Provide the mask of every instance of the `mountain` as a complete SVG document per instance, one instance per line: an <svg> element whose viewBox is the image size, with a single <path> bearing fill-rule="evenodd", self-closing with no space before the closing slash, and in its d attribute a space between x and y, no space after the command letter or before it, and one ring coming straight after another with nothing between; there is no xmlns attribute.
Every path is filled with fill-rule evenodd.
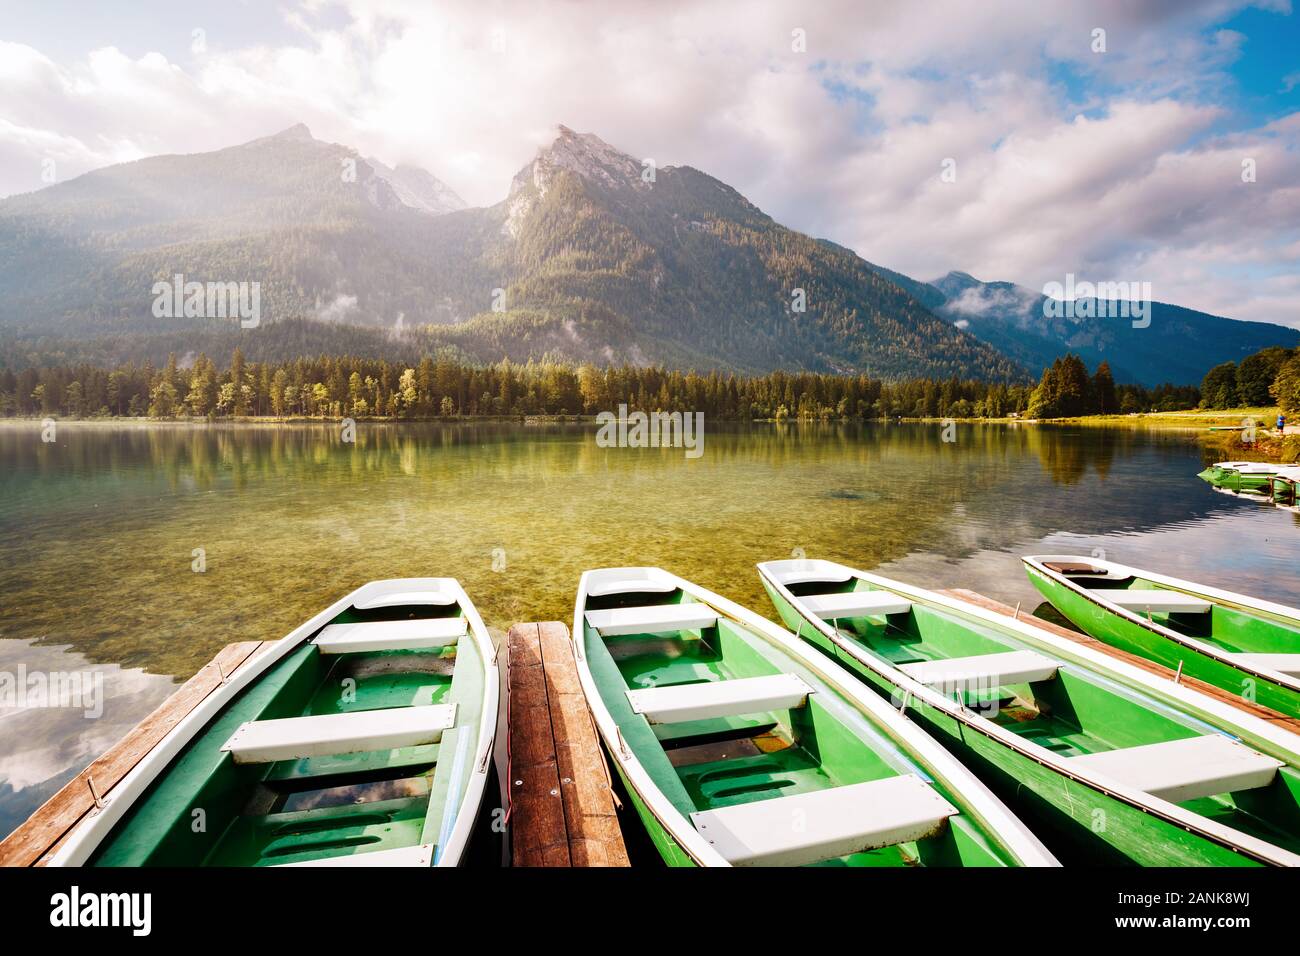
<svg viewBox="0 0 1300 956"><path fill-rule="evenodd" d="M390 185L404 205L435 215L464 209L468 206L463 199L429 172L419 167L404 165L390 167L374 158L367 158L366 162L376 174Z"/></svg>
<svg viewBox="0 0 1300 956"><path fill-rule="evenodd" d="M573 343L554 342L559 351L695 367L766 371L778 368L868 373L889 378L909 375L1011 377L1020 371L991 349L934 317L923 305L849 250L780 226L728 185L691 167L662 167L649 176L641 163L595 137L560 127L560 135L514 177L507 200L487 213L502 217L502 256L512 277L508 305L530 316L544 338L558 327Z"/></svg>
<svg viewBox="0 0 1300 956"><path fill-rule="evenodd" d="M760 372L775 369L862 372L889 379L909 376L1021 378L1026 372L993 348L932 313L916 295L845 248L782 227L724 183L688 166L652 170L594 136L560 127L557 137L516 174L502 203L469 209L430 173L361 159L352 149L315 140L303 125L280 134L211 153L156 157L109 168L0 203L0 331L10 355L143 354L179 340L285 341L264 326L292 318L300 351L311 351L316 326L322 342L340 340L322 324L358 326L357 341L375 348L375 333L424 349L450 347L470 361L541 358ZM171 319L152 315L153 285L181 272L188 282L259 282L263 328L242 330L229 320Z"/></svg>
<svg viewBox="0 0 1300 956"><path fill-rule="evenodd" d="M473 363L537 358L758 372L780 369L865 373L884 378L935 377L1024 378L1071 350L1093 367L1107 359L1118 381L1197 383L1211 366L1273 345L1297 346L1300 333L1280 326L1242 322L1153 302L1149 328L1134 328L1130 319L1049 317L1043 294L1006 282L983 282L959 271L929 283L871 264L847 248L782 227L728 185L689 166L652 169L596 137L565 128L513 177L503 201L473 209L428 170L366 158L346 146L320 141L299 124L274 135L210 153L156 157L110 167L0 203L0 358L11 364L82 359L164 358L170 350L243 348L270 360L340 348L359 354L409 356L446 348ZM188 281L259 282L262 329L241 329L231 320L155 317L153 285L179 273Z"/></svg>
<svg viewBox="0 0 1300 956"><path fill-rule="evenodd" d="M229 324L153 317L153 284L181 273L187 280L260 282L262 315L270 317L346 318L364 308L372 314L398 314L403 307L428 304L431 292L413 279L428 271L430 224L439 218L402 198L412 190L407 182L397 186L349 148L316 140L300 124L271 137L208 153L160 156L108 167L60 184L0 201L0 326L16 332L82 339L102 334L147 334ZM455 230L441 230L441 241L455 241Z"/></svg>
<svg viewBox="0 0 1300 956"><path fill-rule="evenodd" d="M912 292L938 313L1028 368L1040 370L1066 351L1078 354L1091 367L1108 360L1117 380L1151 387L1166 382L1198 384L1209 369L1224 361L1237 361L1268 346L1296 347L1300 342L1300 331L1282 326L1233 320L1161 302L1151 302L1149 326L1134 328L1133 320L1106 309L1109 318L1050 316L1045 310L1045 295L1009 282L982 282L963 272L951 272L930 284L939 300L920 291ZM1095 316L1102 312L1094 301L1089 311Z"/></svg>

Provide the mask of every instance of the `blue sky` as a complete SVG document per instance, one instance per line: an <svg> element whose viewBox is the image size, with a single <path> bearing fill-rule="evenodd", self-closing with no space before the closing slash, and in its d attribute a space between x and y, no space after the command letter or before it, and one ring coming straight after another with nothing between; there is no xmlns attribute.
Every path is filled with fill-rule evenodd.
<svg viewBox="0 0 1300 956"><path fill-rule="evenodd" d="M1239 123L1261 125L1300 109L1300 17L1255 9L1247 9L1224 21L1222 28L1241 33L1245 37L1241 57L1234 62L1229 70L1234 82L1227 95Z"/></svg>
<svg viewBox="0 0 1300 956"><path fill-rule="evenodd" d="M726 181L784 224L848 245L871 260L924 279L955 269L1036 288L1072 273L1096 281L1150 281L1156 298L1239 318L1300 323L1300 18L1285 0L1256 4L1224 0L1024 0L901 2L734 0L586 5L568 0L428 2L385 0L178 3L149 0L128 6L49 0L12 6L0 20L0 196L40 188L53 168L60 179L149 154L213 150L305 121L319 138L345 143L384 160L423 165L475 205L503 199L511 177L562 124L597 135L639 158L694 165ZM1092 49L1096 29L1105 29L1106 50ZM1254 182L1242 181L1243 164L1253 164Z"/></svg>

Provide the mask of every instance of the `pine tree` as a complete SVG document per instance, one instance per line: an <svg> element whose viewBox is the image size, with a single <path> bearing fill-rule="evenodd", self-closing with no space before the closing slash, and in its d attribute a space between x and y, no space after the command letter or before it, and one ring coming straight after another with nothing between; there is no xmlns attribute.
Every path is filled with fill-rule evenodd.
<svg viewBox="0 0 1300 956"><path fill-rule="evenodd" d="M237 345L232 354L230 380L234 387L234 398L233 415L242 416L247 414L247 407L246 394L243 389L244 384L245 360L241 349Z"/></svg>
<svg viewBox="0 0 1300 956"><path fill-rule="evenodd" d="M1058 376L1060 369L1060 358L1044 370L1038 386L1034 390L1030 397L1028 408L1028 417L1037 419L1058 417L1059 413L1058 396L1059 389Z"/></svg>
<svg viewBox="0 0 1300 956"><path fill-rule="evenodd" d="M1057 374L1058 391L1057 404L1058 415L1062 417L1073 417L1085 414L1091 410L1091 384L1086 367L1081 358L1073 354L1067 354L1060 362L1060 368Z"/></svg>
<svg viewBox="0 0 1300 956"><path fill-rule="evenodd" d="M1092 388L1094 411L1102 415L1116 414L1119 410L1119 404L1116 392L1115 382L1108 361L1102 361L1099 365L1093 378Z"/></svg>

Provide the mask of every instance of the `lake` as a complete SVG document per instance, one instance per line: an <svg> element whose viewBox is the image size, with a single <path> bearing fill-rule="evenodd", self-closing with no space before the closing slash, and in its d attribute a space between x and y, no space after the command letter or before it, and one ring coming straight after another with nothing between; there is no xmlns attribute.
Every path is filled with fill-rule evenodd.
<svg viewBox="0 0 1300 956"><path fill-rule="evenodd" d="M946 443L939 425L812 424L710 426L698 460L680 449L598 448L595 426L574 424L359 424L353 444L333 425L58 424L55 443L44 443L37 423L0 424L0 639L0 673L92 671L103 679L102 715L77 707L0 706L0 834L6 833L229 642L280 637L324 606L370 579L404 576L456 576L495 631L517 621L571 619L574 588L583 569L611 565L657 564L773 617L753 565L794 554L833 559L934 588L967 587L1030 610L1039 604L1017 555L1042 550L1089 553L1300 605L1300 526L1294 513L1216 492L1195 476L1208 459L1193 433L1049 426L961 425Z"/></svg>

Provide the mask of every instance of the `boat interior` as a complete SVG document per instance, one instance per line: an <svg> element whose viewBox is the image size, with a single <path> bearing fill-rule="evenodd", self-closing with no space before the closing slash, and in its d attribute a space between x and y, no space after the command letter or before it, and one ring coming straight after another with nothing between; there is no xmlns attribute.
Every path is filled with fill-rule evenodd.
<svg viewBox="0 0 1300 956"><path fill-rule="evenodd" d="M1271 481L1270 491L1274 499L1279 502L1294 502L1297 496L1297 489L1300 485L1300 474L1295 469L1287 472L1274 475Z"/></svg>
<svg viewBox="0 0 1300 956"><path fill-rule="evenodd" d="M454 822L474 759L484 692L485 666L454 591L381 589L363 600L371 584L341 613L281 659L219 712L172 761L101 845L90 863L111 866L166 865L344 865L362 863L426 866L436 862ZM410 579L428 585L448 579Z"/></svg>
<svg viewBox="0 0 1300 956"><path fill-rule="evenodd" d="M1279 761L1254 751L1198 719L1077 665L1056 661L1049 654L1017 639L1015 632L936 606L913 602L850 574L783 570L778 561L767 567L805 609L886 668L895 668L967 706L975 719L987 719L1027 742L1230 827L1295 852L1300 850L1300 773ZM819 634L813 642L870 680L883 694L893 691L892 682ZM808 636L813 631L807 621L786 622Z"/></svg>
<svg viewBox="0 0 1300 956"><path fill-rule="evenodd" d="M1300 677L1300 627L1265 614L1217 603L1193 593L1167 588L1139 576L1078 562L1048 560L1043 566L1060 574L1077 587L1171 630L1241 658L1241 662Z"/></svg>
<svg viewBox="0 0 1300 956"><path fill-rule="evenodd" d="M664 797L729 861L737 865L915 866L922 865L1009 865L1006 852L957 808L956 800L858 710L823 688L807 667L758 634L671 585L648 580L596 581L590 586L584 610L584 646L590 672L621 736Z"/></svg>

